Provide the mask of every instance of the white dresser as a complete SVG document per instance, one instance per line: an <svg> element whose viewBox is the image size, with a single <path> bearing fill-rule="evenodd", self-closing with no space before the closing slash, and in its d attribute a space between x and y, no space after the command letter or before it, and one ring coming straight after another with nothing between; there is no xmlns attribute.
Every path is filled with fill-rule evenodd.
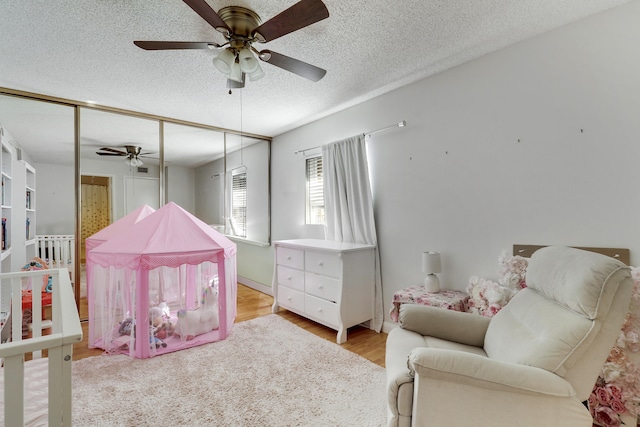
<svg viewBox="0 0 640 427"><path fill-rule="evenodd" d="M338 331L336 340L340 345L347 340L347 328L372 319L374 314L375 268L375 246L313 239L288 240L274 241L275 253L275 264L273 284L274 302L272 310L275 313L282 307Z"/></svg>

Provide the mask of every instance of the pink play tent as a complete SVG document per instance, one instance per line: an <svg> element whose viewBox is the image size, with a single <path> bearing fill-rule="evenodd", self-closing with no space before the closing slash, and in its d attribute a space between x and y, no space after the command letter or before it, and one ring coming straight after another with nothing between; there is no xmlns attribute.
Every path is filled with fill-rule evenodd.
<svg viewBox="0 0 640 427"><path fill-rule="evenodd" d="M87 272L92 278L92 285L88 291L88 304L93 315L89 318L89 347L103 348L110 353L125 353L138 358L146 358L165 353L225 339L230 331L236 315L237 278L236 273L236 244L173 202L164 206L88 252L87 257Z"/></svg>
<svg viewBox="0 0 640 427"><path fill-rule="evenodd" d="M93 249L113 237L127 230L132 225L154 212L155 212L155 209L145 204L139 207L130 213L89 237L85 241L85 246L87 252Z"/></svg>

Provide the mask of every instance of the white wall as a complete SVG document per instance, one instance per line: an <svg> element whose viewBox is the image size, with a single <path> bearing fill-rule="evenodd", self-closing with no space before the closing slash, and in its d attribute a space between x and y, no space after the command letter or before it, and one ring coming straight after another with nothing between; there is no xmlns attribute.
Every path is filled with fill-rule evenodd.
<svg viewBox="0 0 640 427"><path fill-rule="evenodd" d="M69 166L37 163L33 165L36 170L37 219L36 224L36 231L37 235L56 234L75 234L75 201L74 166Z"/></svg>
<svg viewBox="0 0 640 427"><path fill-rule="evenodd" d="M422 282L421 251L430 250L441 251L444 271L440 276L444 288L465 289L470 275L496 278L498 256L514 244L555 244L630 248L632 264L640 264L640 237L637 163L640 159L640 58L637 53L640 42L640 2L632 3L497 52L274 138L272 145L272 240L323 236L321 228L304 226L304 158L293 151L311 147L406 120L408 127L375 135L368 143L383 281L386 314L395 290ZM260 255L265 260L272 256L271 248Z"/></svg>
<svg viewBox="0 0 640 427"><path fill-rule="evenodd" d="M219 159L208 163L200 167L195 170L195 192L196 196L195 203L195 215L208 224L224 224L223 216L224 206L224 159Z"/></svg>
<svg viewBox="0 0 640 427"><path fill-rule="evenodd" d="M195 215L196 210L195 197L195 173L194 169L180 166L170 166L165 168L166 172L165 178L167 183L166 194L166 202L172 201L180 206L190 213Z"/></svg>

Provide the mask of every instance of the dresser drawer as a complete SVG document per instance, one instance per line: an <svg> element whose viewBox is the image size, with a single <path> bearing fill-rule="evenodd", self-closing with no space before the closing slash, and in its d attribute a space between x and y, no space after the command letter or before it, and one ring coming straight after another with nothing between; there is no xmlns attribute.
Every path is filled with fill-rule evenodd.
<svg viewBox="0 0 640 427"><path fill-rule="evenodd" d="M339 324L339 309L337 304L309 295L305 295L305 312L307 316L333 328L338 328Z"/></svg>
<svg viewBox="0 0 640 427"><path fill-rule="evenodd" d="M337 278L340 277L340 258L335 254L310 251L305 251L305 270L308 271Z"/></svg>
<svg viewBox="0 0 640 427"><path fill-rule="evenodd" d="M280 285L278 287L278 293L277 297L279 305L283 307L291 309L300 313L304 313L305 301L305 297L304 293L287 287Z"/></svg>
<svg viewBox="0 0 640 427"><path fill-rule="evenodd" d="M300 250L283 247L277 247L277 264L301 270L304 269L304 251Z"/></svg>
<svg viewBox="0 0 640 427"><path fill-rule="evenodd" d="M339 279L336 279L325 276L312 273L305 273L304 286L305 293L310 294L329 301L336 302L340 300L341 287L341 283Z"/></svg>
<svg viewBox="0 0 640 427"><path fill-rule="evenodd" d="M287 267L278 264L277 269L277 283L280 285L284 285L289 287L300 291L304 291L304 274L305 274L302 270L298 270Z"/></svg>

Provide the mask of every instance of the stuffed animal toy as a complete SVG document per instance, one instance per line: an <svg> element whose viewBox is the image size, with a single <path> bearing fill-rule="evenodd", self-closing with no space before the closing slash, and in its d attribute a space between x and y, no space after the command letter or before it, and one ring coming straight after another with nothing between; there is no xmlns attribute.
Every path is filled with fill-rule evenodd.
<svg viewBox="0 0 640 427"><path fill-rule="evenodd" d="M121 322L119 328L119 334L122 335L131 335L133 328L134 330L135 323L133 319L131 318L127 318Z"/></svg>
<svg viewBox="0 0 640 427"><path fill-rule="evenodd" d="M120 323L118 331L121 336L128 336L132 334L135 330L135 320L131 318L127 318ZM154 335L150 337L150 345L156 348L167 347L167 344L163 340L166 335L166 326L163 322L162 328L163 326L165 329L162 330L165 334L161 337L157 335L158 330L154 330ZM117 339L112 342L117 345L128 345L128 340L121 340ZM155 329L152 323L151 327ZM153 307L150 311L150 315L152 311Z"/></svg>
<svg viewBox="0 0 640 427"><path fill-rule="evenodd" d="M175 336L184 338L187 340L192 340L198 335L209 332L219 327L218 306L218 296L216 291L212 288L206 287L203 291L201 303L201 307L191 310L182 309L177 312L178 320L175 329Z"/></svg>
<svg viewBox="0 0 640 427"><path fill-rule="evenodd" d="M48 269L47 263L39 257L34 257L30 262L24 265L21 269L23 271L31 271L44 270ZM52 277L49 275L43 275L43 281L42 292L52 293Z"/></svg>
<svg viewBox="0 0 640 427"><path fill-rule="evenodd" d="M155 306L150 309L149 313L150 325L153 332L153 336L162 340L166 339L169 336L173 335L175 329L171 322L169 318L165 313L165 308L159 306ZM161 303L165 306L166 308L166 303Z"/></svg>
<svg viewBox="0 0 640 427"><path fill-rule="evenodd" d="M150 344L155 346L156 349L161 347L166 348L167 346L167 344L161 339L157 337L150 337Z"/></svg>

